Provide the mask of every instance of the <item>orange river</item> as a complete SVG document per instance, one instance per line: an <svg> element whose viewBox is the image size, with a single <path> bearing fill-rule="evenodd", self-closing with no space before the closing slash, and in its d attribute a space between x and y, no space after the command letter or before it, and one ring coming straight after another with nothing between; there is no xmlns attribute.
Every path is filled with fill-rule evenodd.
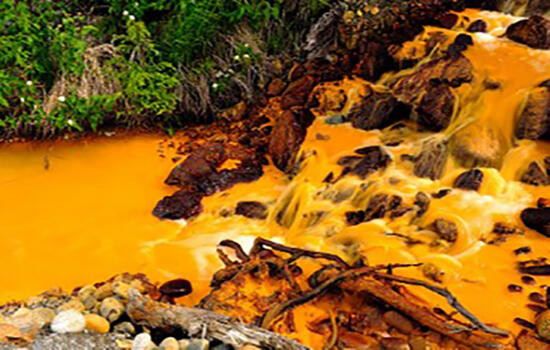
<svg viewBox="0 0 550 350"><path fill-rule="evenodd" d="M550 255L550 239L524 227L519 219L520 210L534 204L539 197L550 197L550 187L532 187L517 182L518 174L534 160L550 154L550 143L529 141L511 142L501 170L482 169L485 176L480 192L456 190L442 199L433 200L426 215L412 226L408 216L391 221L380 219L351 227L345 226L344 212L364 208L371 194L380 192L399 195L409 204L419 190L431 193L451 186L457 175L464 170L450 160L443 178L436 181L414 177L410 164L400 160L400 155L416 149L426 134L410 132L402 145L390 149L394 162L381 174L374 174L366 180L346 177L329 188L321 182L329 172L340 169L335 163L341 156L353 154L354 148L380 144L385 132L353 129L348 125L329 126L321 115L310 129L302 150L305 160L303 168L295 178L289 179L269 166L261 179L251 184L241 184L206 199L204 213L189 222L163 222L153 217L151 211L159 199L175 191L162 183L174 164L171 159L174 153L162 136L148 135L104 137L74 141L6 144L0 147L0 239L2 243L0 258L0 302L28 297L55 286L67 289L108 278L120 272L144 272L155 282L183 276L193 282L195 292L182 302L194 304L207 292L209 277L221 266L214 249L221 239L236 239L247 249L257 235L308 248L326 250L341 254L351 249L368 257L370 263L432 263L445 272L444 283L464 305L483 321L503 328L517 330L513 317L533 320L534 313L527 308L529 292L543 292L542 285L550 285L550 277L536 277L537 285L521 285L521 276L515 269L517 261ZM478 81L487 75L502 82L503 89L483 95L480 103L485 107L472 125L491 129L511 140L515 110L528 90L550 75L550 59L503 39L496 33L474 35L475 46L465 54L474 64ZM398 232L419 239L432 239L434 233L418 230L438 218L444 218L457 223L459 234L456 244L448 249L426 245L407 246L402 240L383 233ZM271 207L266 222L235 216L221 216L220 212L230 210L241 200L259 200ZM496 221L516 225L525 230L525 235L512 236L500 246L483 243ZM350 101L357 99L362 82L349 79L343 82ZM336 205L324 198L332 192L353 194L352 199ZM448 310L445 302L424 291L413 289L429 301ZM523 246L532 247L532 253L518 257L512 251ZM309 213L327 212L321 223L312 222ZM506 287L512 283L523 286L523 293L510 293ZM420 269L402 270L407 275L423 279ZM280 225L273 219L280 213ZM495 19L491 26L503 25ZM471 93L462 88L459 94ZM159 146L165 156L159 157ZM514 20L505 16L504 22Z"/></svg>

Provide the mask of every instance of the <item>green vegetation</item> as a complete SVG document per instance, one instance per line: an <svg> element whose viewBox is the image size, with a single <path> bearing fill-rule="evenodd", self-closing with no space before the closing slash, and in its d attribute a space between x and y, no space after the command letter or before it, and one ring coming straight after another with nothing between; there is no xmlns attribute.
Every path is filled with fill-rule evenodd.
<svg viewBox="0 0 550 350"><path fill-rule="evenodd" d="M265 63L292 53L311 24L328 7L328 0L103 0L27 1L5 0L0 3L0 137L22 136L44 138L67 132L95 131L106 126L159 126L169 130L191 122L211 118L214 112L237 102L244 97L253 98L257 87L265 83L272 65Z"/></svg>

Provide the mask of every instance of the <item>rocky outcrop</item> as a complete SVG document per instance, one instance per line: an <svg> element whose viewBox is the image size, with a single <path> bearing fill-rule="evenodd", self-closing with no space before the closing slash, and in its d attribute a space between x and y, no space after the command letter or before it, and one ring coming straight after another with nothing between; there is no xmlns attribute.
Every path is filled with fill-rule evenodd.
<svg viewBox="0 0 550 350"><path fill-rule="evenodd" d="M536 14L528 19L519 21L511 25L507 28L506 35L509 39L536 49L550 49L550 20Z"/></svg>

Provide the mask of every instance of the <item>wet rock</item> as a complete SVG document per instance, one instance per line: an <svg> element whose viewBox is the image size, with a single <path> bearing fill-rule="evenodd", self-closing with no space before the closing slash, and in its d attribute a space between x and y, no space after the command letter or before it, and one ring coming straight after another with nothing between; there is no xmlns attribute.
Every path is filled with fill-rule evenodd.
<svg viewBox="0 0 550 350"><path fill-rule="evenodd" d="M415 195L415 199L414 203L416 207L417 206L418 210L417 211L417 217L422 217L427 210L429 209L430 203L431 201L429 195L424 192L419 192Z"/></svg>
<svg viewBox="0 0 550 350"><path fill-rule="evenodd" d="M520 180L521 182L535 186L546 186L550 185L550 178L542 168L537 162L532 162L529 166L527 170L522 176Z"/></svg>
<svg viewBox="0 0 550 350"><path fill-rule="evenodd" d="M244 202L239 202L236 207L235 214L244 216L248 218L257 219L262 219L262 220L267 218L267 209L268 209L266 205L262 203L253 201L246 201Z"/></svg>
<svg viewBox="0 0 550 350"><path fill-rule="evenodd" d="M436 219L431 226L435 233L437 233L440 238L450 243L455 243L458 237L458 229L455 223L444 219Z"/></svg>
<svg viewBox="0 0 550 350"><path fill-rule="evenodd" d="M506 35L509 39L526 45L533 48L542 49L550 49L550 20L536 14L528 19L519 21L509 26L506 31Z"/></svg>
<svg viewBox="0 0 550 350"><path fill-rule="evenodd" d="M260 178L263 174L263 169L261 163L254 159L244 161L234 169L224 169L215 172L203 179L201 183L197 185L198 190L208 196L220 191L222 191L230 188L237 183L245 183L252 182Z"/></svg>
<svg viewBox="0 0 550 350"><path fill-rule="evenodd" d="M271 97L277 96L280 95L285 88L286 84L283 80L279 78L274 78L269 84L267 90L267 95Z"/></svg>
<svg viewBox="0 0 550 350"><path fill-rule="evenodd" d="M290 170L302 143L305 139L308 123L303 121L302 118L292 111L285 111L276 121L272 133L271 133L268 147L268 151L276 167L282 171Z"/></svg>
<svg viewBox="0 0 550 350"><path fill-rule="evenodd" d="M226 151L222 143L209 143L197 149L193 152L180 164L173 169L165 181L166 185L171 185L183 187L195 184L198 180L207 176L216 171L216 168L222 164L228 158Z"/></svg>
<svg viewBox="0 0 550 350"><path fill-rule="evenodd" d="M101 303L99 310L101 316L105 317L110 323L117 321L121 317L124 312L124 305L120 301L113 297L105 298Z"/></svg>
<svg viewBox="0 0 550 350"><path fill-rule="evenodd" d="M415 108L418 123L430 130L435 131L440 131L448 127L452 118L455 104L455 97L449 86L436 84L431 83L428 87Z"/></svg>
<svg viewBox="0 0 550 350"><path fill-rule="evenodd" d="M318 80L312 76L305 76L293 82L286 88L281 99L281 107L284 109L289 109L295 106L301 106L305 105L308 100L309 96L316 84L317 84Z"/></svg>
<svg viewBox="0 0 550 350"><path fill-rule="evenodd" d="M519 117L515 132L517 138L524 139L536 140L541 138L550 131L550 89L546 87L538 87L530 92L527 98L527 102Z"/></svg>
<svg viewBox="0 0 550 350"><path fill-rule="evenodd" d="M390 93L382 92L378 92L371 89L370 93L366 97L362 99L360 103L352 107L348 115L349 120L352 122L352 126L359 129L368 130L384 128L392 124L401 119L408 117L410 113L410 111L405 105L401 103Z"/></svg>
<svg viewBox="0 0 550 350"><path fill-rule="evenodd" d="M549 156L544 159L544 163L546 170L547 175L550 176L550 156Z"/></svg>
<svg viewBox="0 0 550 350"><path fill-rule="evenodd" d="M453 187L468 190L478 191L483 181L484 176L482 171L478 169L473 169L463 173L456 178L453 184Z"/></svg>
<svg viewBox="0 0 550 350"><path fill-rule="evenodd" d="M480 32L484 33L487 32L487 23L484 21L480 19L478 19L470 24L467 29L468 32L473 32L471 33Z"/></svg>
<svg viewBox="0 0 550 350"><path fill-rule="evenodd" d="M96 314L91 313L84 316L85 320L85 328L91 331L96 333L103 334L107 333L110 329L110 324L105 318L100 316Z"/></svg>
<svg viewBox="0 0 550 350"><path fill-rule="evenodd" d="M346 221L348 225L353 226L358 225L363 222L365 221L365 211L351 211L345 213L346 217Z"/></svg>
<svg viewBox="0 0 550 350"><path fill-rule="evenodd" d="M370 199L366 209L365 210L365 221L369 221L374 219L383 218L389 208L388 209L389 203L389 196L385 194L377 194L372 198Z"/></svg>
<svg viewBox="0 0 550 350"><path fill-rule="evenodd" d="M482 125L478 123L473 123L458 131L451 139L449 144L449 148L455 159L460 165L466 168L485 167L489 167L500 168L503 158L509 149L505 139L498 129L491 125Z"/></svg>
<svg viewBox="0 0 550 350"><path fill-rule="evenodd" d="M369 146L355 151L355 152L364 156L354 164L345 167L344 172L359 176L359 177L364 178L380 169L384 169L391 161L390 155L379 146Z"/></svg>
<svg viewBox="0 0 550 350"><path fill-rule="evenodd" d="M140 333L135 337L133 342L132 345L132 350L152 350L155 346L150 335L147 333Z"/></svg>
<svg viewBox="0 0 550 350"><path fill-rule="evenodd" d="M201 202L204 195L188 189L184 189L175 193L174 195L165 197L157 204L153 211L153 214L160 219L168 219L173 220L182 219L188 219L201 213L203 208Z"/></svg>
<svg viewBox="0 0 550 350"><path fill-rule="evenodd" d="M128 295L130 287L130 285L126 283L121 281L116 281L112 286L114 294L120 298L124 299L128 299L129 295Z"/></svg>
<svg viewBox="0 0 550 350"><path fill-rule="evenodd" d="M421 65L415 69L415 72L400 78L395 83L392 88L393 94L399 101L411 105L415 104L418 98L435 82L453 87L457 87L465 83L470 82L473 78L473 65L467 58L461 55L455 56L446 56L436 59L430 61Z"/></svg>
<svg viewBox="0 0 550 350"><path fill-rule="evenodd" d="M73 333L82 332L85 328L85 324L86 324L84 316L79 312L71 309L71 310L62 311L57 314L53 320L51 326L52 331L56 333Z"/></svg>
<svg viewBox="0 0 550 350"><path fill-rule="evenodd" d="M191 283L187 280L183 279L175 279L170 281L166 282L160 286L159 291L164 295L174 298L182 297L188 295L192 293L192 287Z"/></svg>
<svg viewBox="0 0 550 350"><path fill-rule="evenodd" d="M521 212L521 218L522 221L527 227L540 233L546 236L546 237L550 237L550 208L528 208Z"/></svg>

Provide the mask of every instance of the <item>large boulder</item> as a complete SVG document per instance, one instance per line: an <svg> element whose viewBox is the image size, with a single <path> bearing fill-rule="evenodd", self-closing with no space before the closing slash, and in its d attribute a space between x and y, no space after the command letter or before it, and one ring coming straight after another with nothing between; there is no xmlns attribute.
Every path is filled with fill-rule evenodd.
<svg viewBox="0 0 550 350"><path fill-rule="evenodd" d="M397 100L391 93L387 92L376 91L372 88L369 88L368 94L357 104L352 107L348 115L348 117L354 127L365 130L369 130L387 127L400 119L407 118L411 112L407 106Z"/></svg>
<svg viewBox="0 0 550 350"><path fill-rule="evenodd" d="M536 49L550 49L550 20L538 15L535 15L527 19L519 21L509 26L506 31L506 37L512 40Z"/></svg>
<svg viewBox="0 0 550 350"><path fill-rule="evenodd" d="M201 202L203 195L194 191L188 189L184 189L177 192L171 196L168 196L159 201L153 211L153 214L160 219L171 219L169 220L188 219L201 213L203 208Z"/></svg>
<svg viewBox="0 0 550 350"><path fill-rule="evenodd" d="M286 110L277 118L269 139L268 152L272 159L275 166L282 171L286 172L290 170L294 162L307 133L307 129L313 120L311 114L308 110L300 109Z"/></svg>

